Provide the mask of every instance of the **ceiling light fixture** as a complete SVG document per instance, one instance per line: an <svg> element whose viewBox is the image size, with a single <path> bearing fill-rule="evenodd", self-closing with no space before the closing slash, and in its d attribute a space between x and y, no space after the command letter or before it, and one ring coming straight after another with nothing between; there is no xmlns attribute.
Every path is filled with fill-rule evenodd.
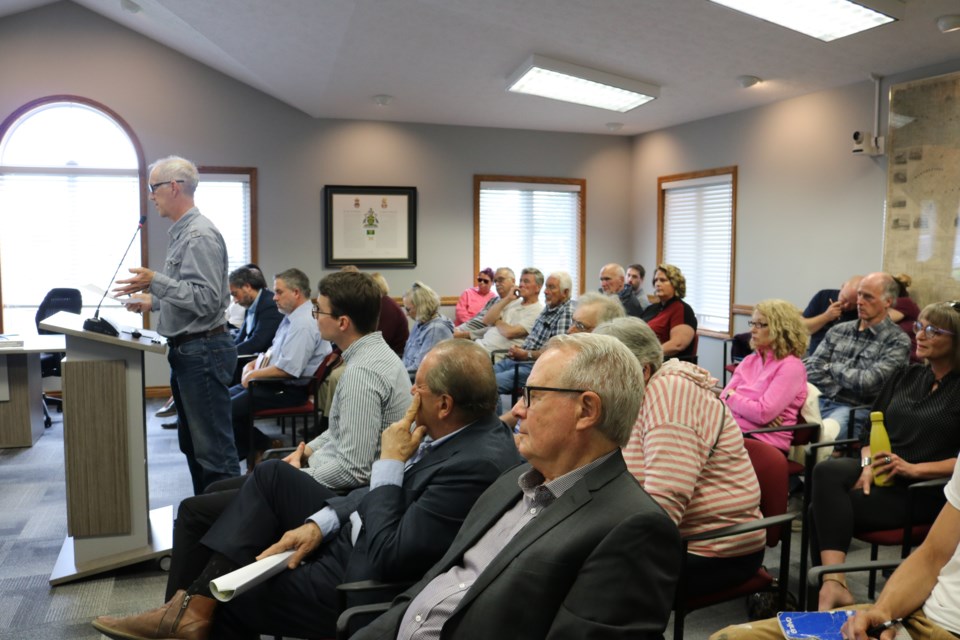
<svg viewBox="0 0 960 640"><path fill-rule="evenodd" d="M904 15L904 4L899 0L805 0L801 2L794 0L710 0L710 1L802 33L827 42L902 19Z"/></svg>
<svg viewBox="0 0 960 640"><path fill-rule="evenodd" d="M385 94L379 94L374 96L373 95L373 100L378 106L382 107L391 104L395 97Z"/></svg>
<svg viewBox="0 0 960 640"><path fill-rule="evenodd" d="M619 131L624 127L623 123L617 122L609 122L605 124L606 129L611 132L615 132Z"/></svg>
<svg viewBox="0 0 960 640"><path fill-rule="evenodd" d="M533 54L508 78L508 91L533 95L620 112L627 112L659 96L659 87L640 81Z"/></svg>
<svg viewBox="0 0 960 640"><path fill-rule="evenodd" d="M758 84L762 83L762 79L756 76L750 75L741 75L736 78L737 83L743 88L748 88Z"/></svg>
<svg viewBox="0 0 960 640"><path fill-rule="evenodd" d="M954 14L952 15L944 15L937 18L936 23L938 28L942 33L946 33L960 30L960 15Z"/></svg>

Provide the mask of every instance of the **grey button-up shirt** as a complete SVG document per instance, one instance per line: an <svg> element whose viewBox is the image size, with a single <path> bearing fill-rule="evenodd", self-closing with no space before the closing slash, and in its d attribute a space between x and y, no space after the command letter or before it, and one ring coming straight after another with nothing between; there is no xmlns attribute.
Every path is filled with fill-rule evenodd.
<svg viewBox="0 0 960 640"><path fill-rule="evenodd" d="M183 334L206 332L225 323L224 312L229 303L227 250L223 238L215 226L194 206L169 229L170 241L163 270L156 272L149 289L153 297L152 309L160 312L157 330L162 336L171 337Z"/></svg>

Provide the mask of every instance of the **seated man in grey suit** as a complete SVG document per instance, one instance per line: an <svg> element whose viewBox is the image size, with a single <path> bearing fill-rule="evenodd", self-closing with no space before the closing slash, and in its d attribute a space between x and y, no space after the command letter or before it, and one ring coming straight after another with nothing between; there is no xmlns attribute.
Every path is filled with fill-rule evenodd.
<svg viewBox="0 0 960 640"><path fill-rule="evenodd" d="M619 448L627 442L642 399L643 377L639 364L622 344L609 337L583 333L553 337L530 374L523 399L512 409L518 420L517 448L530 463L505 473L478 499L446 554L421 581L395 599L392 608L352 638L445 638L461 640L500 638L660 638L670 615L681 559L680 537L674 524L628 473Z"/></svg>
<svg viewBox="0 0 960 640"><path fill-rule="evenodd" d="M469 341L449 340L439 344L424 358L412 390L413 402L403 418L383 432L380 460L374 464L370 487L339 497L290 465L275 460L259 465L233 502L190 553L190 566L176 576L178 591L164 607L137 616L96 619L94 626L112 638L258 638L263 633L300 637L333 637L337 611L336 584L361 579L416 580L445 552L474 501L505 470L521 462L509 430L491 413L496 401L496 385L487 351ZM289 549L295 550L288 563L290 569L218 609L213 623L214 602L210 597L208 581L254 559ZM184 552L175 545L174 554Z"/></svg>

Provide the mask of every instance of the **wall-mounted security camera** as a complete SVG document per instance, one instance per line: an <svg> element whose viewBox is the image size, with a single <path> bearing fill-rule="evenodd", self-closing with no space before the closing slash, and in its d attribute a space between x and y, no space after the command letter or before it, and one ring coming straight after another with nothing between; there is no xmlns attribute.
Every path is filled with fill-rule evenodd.
<svg viewBox="0 0 960 640"><path fill-rule="evenodd" d="M883 154L883 137L878 136L874 136L873 132L865 131L854 131L852 135L853 143L852 153L870 156L878 156Z"/></svg>

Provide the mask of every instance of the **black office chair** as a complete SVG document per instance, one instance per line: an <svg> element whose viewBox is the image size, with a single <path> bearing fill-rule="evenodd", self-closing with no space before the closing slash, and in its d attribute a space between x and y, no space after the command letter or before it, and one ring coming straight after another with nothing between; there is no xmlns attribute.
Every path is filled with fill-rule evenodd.
<svg viewBox="0 0 960 640"><path fill-rule="evenodd" d="M82 297L79 289L67 288L54 288L48 292L38 308L35 318L37 330L40 335L58 333L39 328L40 322L61 311L65 311L80 314L82 306ZM63 352L41 353L41 377L60 377ZM53 404L58 407L58 412L62 412L62 399L43 394L44 424L47 429L52 425L52 419L48 410L48 403Z"/></svg>

